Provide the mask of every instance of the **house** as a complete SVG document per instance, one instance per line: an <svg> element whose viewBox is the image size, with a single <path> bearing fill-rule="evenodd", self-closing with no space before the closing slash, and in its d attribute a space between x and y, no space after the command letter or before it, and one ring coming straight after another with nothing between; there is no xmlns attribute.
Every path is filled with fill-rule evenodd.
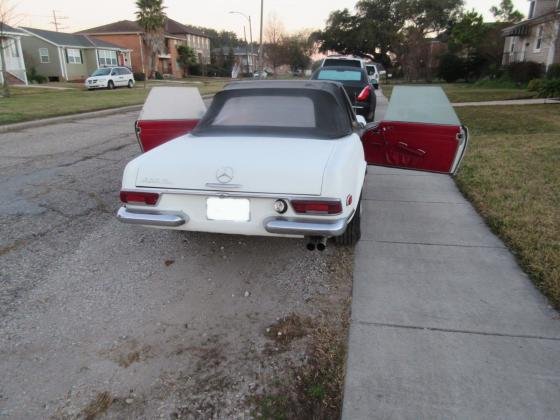
<svg viewBox="0 0 560 420"><path fill-rule="evenodd" d="M4 53L3 57L5 62L8 81L12 84L26 84L28 83L25 64L23 57L21 42L21 38L27 36L21 31L11 27L4 23L0 22L0 47ZM2 61L0 61L0 85L4 83L2 68Z"/></svg>
<svg viewBox="0 0 560 420"><path fill-rule="evenodd" d="M210 64L210 38L200 31L171 19L167 18L165 23L164 32L165 49L158 57L156 68L161 74L179 78L183 77L183 70L177 61L178 57L177 49L178 45L186 45L190 47L196 52L199 64ZM136 72L146 73L149 61L149 52L143 42L144 29L135 21L123 20L102 26L81 31L79 33L88 35L129 48L132 52L131 57L131 68Z"/></svg>
<svg viewBox="0 0 560 420"><path fill-rule="evenodd" d="M23 55L28 69L35 68L38 74L45 76L51 81L67 81L84 80L98 68L102 67L119 65L124 66L129 66L130 60L130 51L126 48L92 37L44 30L32 28L22 27L23 31L29 35L22 40Z"/></svg>
<svg viewBox="0 0 560 420"><path fill-rule="evenodd" d="M255 49L252 52L250 46L231 48L226 46L219 48L215 48L211 51L216 58L217 64L222 65L226 63L231 54L233 56L233 61L232 66L236 66L244 73L252 73L256 70L258 61L258 54Z"/></svg>
<svg viewBox="0 0 560 420"><path fill-rule="evenodd" d="M504 29L502 35L506 38L504 48L502 64L506 65L511 63L518 62L531 61L541 63L547 67L555 63L560 63L560 0L533 0L529 2L529 10L528 19L517 24Z"/></svg>

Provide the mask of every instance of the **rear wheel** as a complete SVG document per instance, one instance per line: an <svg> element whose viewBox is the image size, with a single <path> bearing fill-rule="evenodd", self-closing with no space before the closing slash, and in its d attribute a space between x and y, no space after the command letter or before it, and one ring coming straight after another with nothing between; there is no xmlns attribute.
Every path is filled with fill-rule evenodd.
<svg viewBox="0 0 560 420"><path fill-rule="evenodd" d="M132 88L134 83L133 82L132 80L129 80L128 85L127 84L128 88Z"/></svg>
<svg viewBox="0 0 560 420"><path fill-rule="evenodd" d="M107 87L110 91L111 90L115 88L114 82L111 80L110 80L107 85Z"/></svg>
<svg viewBox="0 0 560 420"><path fill-rule="evenodd" d="M344 234L334 238L336 244L340 246L353 246L360 240L361 236L361 222L362 202L360 198L354 217L348 225Z"/></svg>

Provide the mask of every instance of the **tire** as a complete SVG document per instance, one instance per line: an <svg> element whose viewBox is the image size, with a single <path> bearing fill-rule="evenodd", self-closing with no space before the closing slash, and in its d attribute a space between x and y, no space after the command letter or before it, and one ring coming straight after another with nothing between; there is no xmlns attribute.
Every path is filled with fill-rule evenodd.
<svg viewBox="0 0 560 420"><path fill-rule="evenodd" d="M110 91L111 90L115 89L115 86L113 81L111 80L110 79L107 85L107 87Z"/></svg>
<svg viewBox="0 0 560 420"><path fill-rule="evenodd" d="M341 246L353 246L357 244L361 237L361 216L362 208L361 197L355 214L351 222L347 226L346 230L343 234L339 236L334 238L335 244Z"/></svg>
<svg viewBox="0 0 560 420"><path fill-rule="evenodd" d="M134 84L132 80L129 80L128 84L127 85L128 88L133 88Z"/></svg>
<svg viewBox="0 0 560 420"><path fill-rule="evenodd" d="M377 91L379 88L379 84L374 84L374 87Z"/></svg>

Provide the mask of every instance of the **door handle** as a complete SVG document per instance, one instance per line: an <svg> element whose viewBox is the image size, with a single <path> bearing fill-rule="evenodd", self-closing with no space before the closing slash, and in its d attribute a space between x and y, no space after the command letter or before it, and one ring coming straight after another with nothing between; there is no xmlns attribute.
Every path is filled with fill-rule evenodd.
<svg viewBox="0 0 560 420"><path fill-rule="evenodd" d="M417 156L422 157L426 154L426 151L425 151L421 149L415 149L408 146L408 144L401 141L397 143L397 146L401 149L409 153Z"/></svg>

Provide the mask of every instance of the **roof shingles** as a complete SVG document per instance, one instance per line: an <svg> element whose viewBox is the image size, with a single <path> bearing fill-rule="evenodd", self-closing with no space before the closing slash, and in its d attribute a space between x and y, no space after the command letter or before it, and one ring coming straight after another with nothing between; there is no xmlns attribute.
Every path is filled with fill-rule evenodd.
<svg viewBox="0 0 560 420"><path fill-rule="evenodd" d="M118 49L122 50L124 48L114 44L82 34L71 34L32 28L21 27L26 31L59 46L66 47L95 48Z"/></svg>

